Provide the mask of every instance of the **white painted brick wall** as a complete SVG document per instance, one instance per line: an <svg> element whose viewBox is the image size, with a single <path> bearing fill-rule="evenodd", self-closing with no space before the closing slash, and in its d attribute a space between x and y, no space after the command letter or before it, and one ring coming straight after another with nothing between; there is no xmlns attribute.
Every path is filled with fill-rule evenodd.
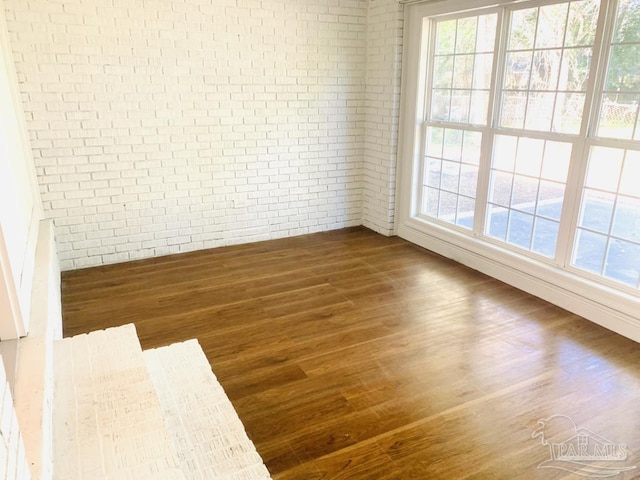
<svg viewBox="0 0 640 480"><path fill-rule="evenodd" d="M403 9L397 0L369 0L365 106L366 113L364 148L363 195L363 224L374 231L387 235L393 234L395 201L395 180L399 117L403 18Z"/></svg>
<svg viewBox="0 0 640 480"><path fill-rule="evenodd" d="M0 359L0 480L30 480L31 476L28 462L26 458L23 441L15 411L12 397L1 356Z"/></svg>
<svg viewBox="0 0 640 480"><path fill-rule="evenodd" d="M385 71L398 60L399 7L392 0L369 0L346 0L3 0L46 215L55 220L59 253L63 270L225 245L294 235L362 224L364 185L364 224L379 231L388 231L391 223L395 138L397 90L396 70ZM365 142L365 112L376 117L367 120Z"/></svg>

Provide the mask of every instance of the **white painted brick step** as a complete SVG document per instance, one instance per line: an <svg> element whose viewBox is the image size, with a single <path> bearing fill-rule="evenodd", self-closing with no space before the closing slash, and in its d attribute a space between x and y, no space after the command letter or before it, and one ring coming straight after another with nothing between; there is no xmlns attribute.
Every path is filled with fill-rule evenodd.
<svg viewBox="0 0 640 480"><path fill-rule="evenodd" d="M134 326L126 326L99 331L54 342L54 386L53 440L54 480L86 480L91 479L128 480L184 480L176 453L172 448L160 405L148 373Z"/></svg>
<svg viewBox="0 0 640 480"><path fill-rule="evenodd" d="M266 480L271 478L231 403L212 371L204 353L196 339L144 352L149 372L165 414L165 420L172 437L174 446L180 459L182 471L188 480Z"/></svg>

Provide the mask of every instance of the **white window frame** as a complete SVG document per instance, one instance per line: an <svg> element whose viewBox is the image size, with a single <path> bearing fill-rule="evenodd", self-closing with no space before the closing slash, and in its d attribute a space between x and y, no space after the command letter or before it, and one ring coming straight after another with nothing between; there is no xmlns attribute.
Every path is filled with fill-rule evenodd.
<svg viewBox="0 0 640 480"><path fill-rule="evenodd" d="M478 233L480 225L484 221L489 179L489 167L481 167L476 201L480 208L476 213L474 232L419 215L420 177L428 107L424 88L430 76L431 68L422 52L427 51L432 34L423 34L423 22L425 18L496 6L496 2L487 0L450 0L446 2L407 4L405 8L402 97L400 115L396 215L396 233L401 237L478 270L589 319L607 328L640 342L640 296L629 288L571 266L572 232L576 231L583 186L587 168L588 149L592 144L621 147L633 145L637 150L637 142L594 137L606 71L597 66L608 64L609 45L601 39L610 37L617 6L616 0L602 0L600 8L605 9L598 22L588 89L597 93L586 98L580 134L575 137L566 190L555 259L547 259L524 250L514 249ZM482 146L482 161L489 162L495 128L489 122ZM562 141L571 136L527 131L524 135ZM496 51L492 77L503 68L504 51ZM502 1L497 8L523 8L524 2ZM499 86L491 94L491 101L495 107L500 91ZM525 4L535 6L559 2L542 0ZM506 18L498 16L498 37L503 29L499 27ZM520 130L499 129L507 133L524 133ZM494 107L492 115L497 116L500 112ZM499 48L504 49L505 42L503 38ZM458 128L458 124L443 125Z"/></svg>

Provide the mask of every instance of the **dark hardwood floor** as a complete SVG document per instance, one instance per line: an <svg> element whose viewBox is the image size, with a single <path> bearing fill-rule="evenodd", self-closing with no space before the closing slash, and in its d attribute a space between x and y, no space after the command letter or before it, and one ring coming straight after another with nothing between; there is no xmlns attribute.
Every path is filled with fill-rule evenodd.
<svg viewBox="0 0 640 480"><path fill-rule="evenodd" d="M608 440L611 448L625 449L627 460L581 461L598 474L601 467L622 468L639 466L609 478L622 479L640 478L640 346L579 317L479 273L396 238L386 238L361 227L288 239L237 246L63 273L63 307L65 336L135 322L144 349L197 337L251 437L275 479L577 479L585 477L559 468L537 468L550 457L550 448L531 436L539 421L560 414L568 415L590 443ZM577 432L568 418L559 417L549 420L544 438L560 447ZM557 460L548 467L579 468Z"/></svg>

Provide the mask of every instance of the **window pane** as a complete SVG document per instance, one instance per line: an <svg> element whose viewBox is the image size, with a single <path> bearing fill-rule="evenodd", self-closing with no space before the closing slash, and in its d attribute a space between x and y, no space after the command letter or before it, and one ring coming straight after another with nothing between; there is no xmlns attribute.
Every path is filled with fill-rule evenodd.
<svg viewBox="0 0 640 480"><path fill-rule="evenodd" d="M559 226L560 223L541 218L536 218L534 228L532 251L550 258L554 258L556 248Z"/></svg>
<svg viewBox="0 0 640 480"><path fill-rule="evenodd" d="M455 219L457 208L457 202L458 198L457 195L441 190L440 193L440 201L438 213L438 218L451 223L455 223Z"/></svg>
<svg viewBox="0 0 640 480"><path fill-rule="evenodd" d="M599 8L596 1L567 2L514 11L511 15L503 91L501 97L500 127L538 131L578 134L582 123L586 86L591 66L592 46Z"/></svg>
<svg viewBox="0 0 640 480"><path fill-rule="evenodd" d="M467 165L463 164L460 173L460 177L459 192L464 195L471 198L475 198L476 194L477 185L478 177L478 168L475 166Z"/></svg>
<svg viewBox="0 0 640 480"><path fill-rule="evenodd" d="M443 21L437 22L435 53L438 55L454 53L457 21L453 20Z"/></svg>
<svg viewBox="0 0 640 480"><path fill-rule="evenodd" d="M560 71L558 87L558 91L582 92L586 91L586 85L591 64L591 58L592 50L589 48L573 48L564 50Z"/></svg>
<svg viewBox="0 0 640 480"><path fill-rule="evenodd" d="M515 172L521 174L535 177L539 177L543 159L543 153L546 142L524 137L519 139L518 144L515 169Z"/></svg>
<svg viewBox="0 0 640 480"><path fill-rule="evenodd" d="M508 49L512 51L517 50L528 50L532 49L537 25L538 9L536 8L529 9L519 10L513 12L512 17Z"/></svg>
<svg viewBox="0 0 640 480"><path fill-rule="evenodd" d="M552 93L541 93L531 92L529 95L526 113L525 129L529 130L544 131L549 131L551 127L553 117L555 100L556 95Z"/></svg>
<svg viewBox="0 0 640 480"><path fill-rule="evenodd" d="M612 235L627 240L640 243L640 198L633 198L624 196L620 196L616 204L612 229Z"/></svg>
<svg viewBox="0 0 640 480"><path fill-rule="evenodd" d="M531 239L534 216L511 210L510 215L506 241L511 244L525 249L529 249L531 244Z"/></svg>
<svg viewBox="0 0 640 480"><path fill-rule="evenodd" d="M440 187L442 190L446 190L450 192L457 193L458 191L460 171L460 162L442 161L441 182Z"/></svg>
<svg viewBox="0 0 640 480"><path fill-rule="evenodd" d="M597 20L600 2L597 0L586 0L571 3L565 45L570 46L574 46L593 45L595 38L597 24Z"/></svg>
<svg viewBox="0 0 640 480"><path fill-rule="evenodd" d="M451 108L449 118L450 122L461 123L469 123L469 115L471 100L471 90L464 91L462 90L454 90L451 101Z"/></svg>
<svg viewBox="0 0 640 480"><path fill-rule="evenodd" d="M524 121L526 110L528 96L526 92L506 92L503 96L503 100L501 114L501 125L507 128L522 129L524 125Z"/></svg>
<svg viewBox="0 0 640 480"><path fill-rule="evenodd" d="M424 188L423 199L422 212L428 216L437 217L439 208L439 190L432 188Z"/></svg>
<svg viewBox="0 0 640 480"><path fill-rule="evenodd" d="M544 157L541 177L545 179L552 180L559 182L564 182L567 177L572 147L569 143L547 141L545 147Z"/></svg>
<svg viewBox="0 0 640 480"><path fill-rule="evenodd" d="M466 17L458 20L456 43L456 47L455 49L456 53L467 53L475 51L476 37L477 17Z"/></svg>
<svg viewBox="0 0 640 480"><path fill-rule="evenodd" d="M598 131L598 136L621 139L629 139L633 138L634 129L637 119L640 95L636 94L630 94L610 93L604 95L602 101L599 126Z"/></svg>
<svg viewBox="0 0 640 480"><path fill-rule="evenodd" d="M453 56L436 56L434 62L434 75L433 86L436 88L445 88L449 89L452 87L453 73Z"/></svg>
<svg viewBox="0 0 640 480"><path fill-rule="evenodd" d="M454 57L454 65L453 84L454 88L463 89L471 89L473 81L474 59L475 55L458 55Z"/></svg>
<svg viewBox="0 0 640 480"><path fill-rule="evenodd" d="M490 86L493 61L493 54L480 54L475 56L475 68L473 80L473 88L477 90L489 90Z"/></svg>
<svg viewBox="0 0 640 480"><path fill-rule="evenodd" d="M443 158L444 129L438 128L432 128L428 130L428 136L426 144L426 153L427 155L438 159Z"/></svg>
<svg viewBox="0 0 640 480"><path fill-rule="evenodd" d="M445 90L433 89L432 99L431 114L430 113L431 120L440 121L449 121L449 114L451 106L451 90Z"/></svg>
<svg viewBox="0 0 640 480"><path fill-rule="evenodd" d="M640 193L640 151L627 151L624 162L624 167L619 189L620 194L633 195L638 196Z"/></svg>
<svg viewBox="0 0 640 480"><path fill-rule="evenodd" d="M563 207L565 188L572 148L570 143L506 135L496 135L494 142L494 153L491 171L485 234L521 248L552 258L555 254L559 230L559 222Z"/></svg>
<svg viewBox="0 0 640 480"><path fill-rule="evenodd" d="M619 0L618 5L614 38L614 43L621 43L640 42L640 25L638 22L640 15L640 11L638 8L638 0Z"/></svg>
<svg viewBox="0 0 640 480"><path fill-rule="evenodd" d="M640 9L637 0L619 0L618 5L615 30L609 52L609 58L604 93L600 109L600 121L598 127L598 136L622 139L640 139L640 132L638 132L640 101L640 48Z"/></svg>
<svg viewBox="0 0 640 480"><path fill-rule="evenodd" d="M537 30L535 48L555 47L562 46L564 40L564 36L569 3L557 4L544 6L539 9Z"/></svg>
<svg viewBox="0 0 640 480"><path fill-rule="evenodd" d="M596 274L601 275L607 243L607 236L594 233L584 230L578 230L577 235L577 239L574 254L573 264L578 267Z"/></svg>
<svg viewBox="0 0 640 480"><path fill-rule="evenodd" d="M540 183L536 214L540 216L559 221L561 216L565 190L564 184L542 180Z"/></svg>
<svg viewBox="0 0 640 480"><path fill-rule="evenodd" d="M463 137L464 131L455 129L440 129L444 131L444 137L443 158L445 159L458 161L461 159L461 155L463 143Z"/></svg>
<svg viewBox="0 0 640 480"><path fill-rule="evenodd" d="M536 201L539 183L537 179L532 178L519 175L515 175L511 200L511 207L515 209L532 213L536 210Z"/></svg>
<svg viewBox="0 0 640 480"><path fill-rule="evenodd" d="M470 111L469 123L476 125L482 125L487 123L487 114L489 102L489 91L482 91L476 90L472 92Z"/></svg>
<svg viewBox="0 0 640 480"><path fill-rule="evenodd" d="M456 220L456 224L464 227L468 229L472 229L473 228L475 201L474 199L462 196L460 196L458 200L458 208Z"/></svg>
<svg viewBox="0 0 640 480"><path fill-rule="evenodd" d="M640 72L638 72L638 66L640 63L640 45L636 44L623 44L621 45L613 45L611 49L608 72L605 89L608 91L633 91L635 92L640 91Z"/></svg>
<svg viewBox="0 0 640 480"><path fill-rule="evenodd" d="M561 59L563 50L559 49L547 49L534 52L530 88L533 90L554 91L557 89L560 70Z"/></svg>
<svg viewBox="0 0 640 480"><path fill-rule="evenodd" d="M523 52L518 51L508 53L506 65L505 84L505 89L510 90L527 90L529 86L531 71L531 66L533 61L532 52L527 51Z"/></svg>
<svg viewBox="0 0 640 480"><path fill-rule="evenodd" d="M484 125L487 123L489 96L494 55L493 51L496 34L497 14L490 14L436 22L436 45L431 82L432 86L430 120L466 124Z"/></svg>
<svg viewBox="0 0 640 480"><path fill-rule="evenodd" d="M497 15L484 15L478 17L476 45L475 52L489 52L493 53L495 45L495 36L497 20Z"/></svg>
<svg viewBox="0 0 640 480"><path fill-rule="evenodd" d="M617 191L623 159L625 151L617 148L597 147L592 147L587 173L586 186L597 189L613 192Z"/></svg>
<svg viewBox="0 0 640 480"><path fill-rule="evenodd" d="M480 149L482 139L480 132L473 132L456 129L428 127L426 134L426 138L423 180L423 193L421 209L421 214L470 229L473 227Z"/></svg>
<svg viewBox="0 0 640 480"><path fill-rule="evenodd" d="M512 174L505 173L498 171L493 171L491 177L490 197L489 199L491 204L502 206L509 206L511 203L511 195L514 178Z"/></svg>
<svg viewBox="0 0 640 480"><path fill-rule="evenodd" d="M611 194L607 193L590 190L585 190L583 196L583 200L579 225L584 228L608 234L609 232L615 200L615 196Z"/></svg>
<svg viewBox="0 0 640 480"><path fill-rule="evenodd" d="M617 148L592 147L589 160L585 187L583 192L572 264L577 267L638 289L638 270L640 266L640 185L638 181L640 169L640 151ZM587 256L597 254L597 260L589 260ZM598 269L596 263L601 264Z"/></svg>
<svg viewBox="0 0 640 480"><path fill-rule="evenodd" d="M579 134L586 95L579 93L564 93L560 92L557 95L554 114L553 125L553 131L571 134Z"/></svg>
<svg viewBox="0 0 640 480"><path fill-rule="evenodd" d="M463 144L462 161L468 164L477 165L479 164L481 144L482 140L482 136L480 132L465 131L464 134Z"/></svg>
<svg viewBox="0 0 640 480"><path fill-rule="evenodd" d="M611 239L608 248L606 261L604 271L604 276L616 281L627 284L637 289L639 283L640 265L640 245L616 239Z"/></svg>
<svg viewBox="0 0 640 480"><path fill-rule="evenodd" d="M509 209L491 205L487 211L487 234L491 237L504 241L506 239L506 235Z"/></svg>
<svg viewBox="0 0 640 480"><path fill-rule="evenodd" d="M514 170L518 144L518 138L514 136L496 135L494 143L494 152L492 165L494 169L512 172Z"/></svg>
<svg viewBox="0 0 640 480"><path fill-rule="evenodd" d="M427 157L426 167L425 184L430 187L439 188L440 186L440 182L442 166L442 162L440 159L428 158Z"/></svg>

